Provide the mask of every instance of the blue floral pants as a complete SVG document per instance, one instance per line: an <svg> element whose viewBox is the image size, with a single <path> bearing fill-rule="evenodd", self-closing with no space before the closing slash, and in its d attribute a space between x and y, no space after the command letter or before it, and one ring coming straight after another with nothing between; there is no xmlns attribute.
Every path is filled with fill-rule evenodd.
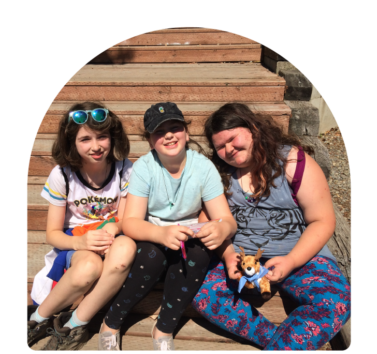
<svg viewBox="0 0 377 354"><path fill-rule="evenodd" d="M300 305L283 321L279 327L269 321L248 302L242 299L242 294L237 293L238 281L228 279L223 263L218 257L214 256L211 261L204 281L192 303L194 308L211 322L224 329L257 344L266 350L317 350L332 338L350 318L350 286L334 261L330 258L317 256L300 268L291 273L283 282L277 284L279 288L293 298Z"/></svg>

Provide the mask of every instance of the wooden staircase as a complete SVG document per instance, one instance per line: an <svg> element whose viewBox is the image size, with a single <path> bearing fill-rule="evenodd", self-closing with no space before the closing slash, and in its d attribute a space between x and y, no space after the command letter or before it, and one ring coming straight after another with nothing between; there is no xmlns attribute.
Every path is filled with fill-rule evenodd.
<svg viewBox="0 0 377 354"><path fill-rule="evenodd" d="M131 141L130 160L134 161L149 151L148 143L141 139L144 112L154 103L165 101L175 102L190 122L189 133L205 147L203 132L204 121L210 114L226 102L242 102L248 105L253 112L271 116L287 132L291 110L283 101L285 85L285 80L260 65L261 47L259 43L231 33L209 29L185 28L151 32L129 39L103 52L73 76L58 94L42 121L37 134L30 159L28 182L28 303L31 303L30 292L34 276L44 265L44 256L52 247L46 244L45 235L48 204L40 195L44 183L55 164L51 156L51 147L57 133L58 123L64 112L74 103L87 100L100 101L119 116ZM189 306L183 316L176 334L176 346L178 350L253 350L260 349L239 338L212 325ZM152 292L134 308L123 327L123 350L152 350L150 331L152 320L149 316L158 315L162 294L162 284L158 284ZM282 294L276 292L270 301L264 303L259 296L253 295L252 303L272 322L280 324L296 306ZM106 307L90 322L93 335L83 350L95 350L99 323L103 317ZM39 349L46 340L42 340L31 348ZM329 349L328 343L323 349Z"/></svg>

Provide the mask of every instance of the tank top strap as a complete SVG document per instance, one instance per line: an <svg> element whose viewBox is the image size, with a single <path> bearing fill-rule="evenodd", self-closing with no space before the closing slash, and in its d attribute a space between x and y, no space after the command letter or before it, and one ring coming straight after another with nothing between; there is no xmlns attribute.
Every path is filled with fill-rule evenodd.
<svg viewBox="0 0 377 354"><path fill-rule="evenodd" d="M295 203L298 205L297 197L296 197L300 187L305 167L305 163L306 161L305 156L305 152L304 152L302 147L298 146L299 152L298 150L297 157L297 161L295 173L291 184L292 192L292 197Z"/></svg>

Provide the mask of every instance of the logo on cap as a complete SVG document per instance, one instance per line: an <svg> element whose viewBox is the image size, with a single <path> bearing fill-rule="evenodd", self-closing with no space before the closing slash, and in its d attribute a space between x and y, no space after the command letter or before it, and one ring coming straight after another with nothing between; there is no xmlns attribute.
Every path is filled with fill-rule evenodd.
<svg viewBox="0 0 377 354"><path fill-rule="evenodd" d="M165 112L163 107L161 105L159 108L160 113L164 113Z"/></svg>

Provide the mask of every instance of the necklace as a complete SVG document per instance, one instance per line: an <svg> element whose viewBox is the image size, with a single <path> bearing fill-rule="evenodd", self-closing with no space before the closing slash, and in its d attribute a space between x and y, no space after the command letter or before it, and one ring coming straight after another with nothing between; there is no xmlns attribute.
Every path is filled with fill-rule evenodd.
<svg viewBox="0 0 377 354"><path fill-rule="evenodd" d="M180 181L177 189L175 194L175 198L170 198L170 196L167 190L165 179L165 175L162 167L161 166L161 170L164 184L167 197L167 198L169 202L170 209L172 209L172 208L175 204L178 196L178 192L180 188L183 176L183 172L184 172L183 170L180 177Z"/></svg>
<svg viewBox="0 0 377 354"><path fill-rule="evenodd" d="M241 191L244 197L247 202L252 203L256 201L256 199L251 196L253 195L251 192L251 195L247 195L247 192L244 192L243 184L242 179L242 175L240 179L241 181Z"/></svg>

